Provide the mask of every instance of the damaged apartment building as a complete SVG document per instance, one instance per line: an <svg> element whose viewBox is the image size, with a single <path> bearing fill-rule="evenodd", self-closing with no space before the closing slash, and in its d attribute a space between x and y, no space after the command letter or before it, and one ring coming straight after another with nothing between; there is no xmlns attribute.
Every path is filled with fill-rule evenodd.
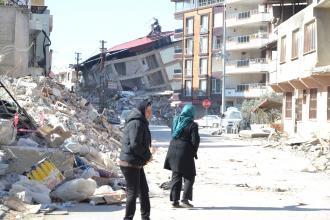
<svg viewBox="0 0 330 220"><path fill-rule="evenodd" d="M315 0L306 2L309 5L302 10L290 17L276 28L277 35L277 39L275 43L278 49L277 57L275 60L275 66L276 70L270 74L270 85L273 90L283 95L282 122L284 126L284 130L289 134L297 133L304 137L309 137L313 135L329 138L330 120L330 57L329 44L330 28L329 24L330 16L330 0Z"/></svg>
<svg viewBox="0 0 330 220"><path fill-rule="evenodd" d="M181 65L179 61L174 58L174 51L178 42L173 40L173 32L162 32L156 28L151 33L144 37L133 40L129 42L118 45L104 51L104 52L90 58L79 65L78 79L80 82L79 92L80 90L85 98L92 99L97 99L101 94L110 94L119 91L130 91L143 94L147 92L156 92L168 90L181 91Z"/></svg>
<svg viewBox="0 0 330 220"><path fill-rule="evenodd" d="M14 76L47 74L50 72L51 64L51 51L48 49L51 43L50 36L53 26L53 18L43 0L36 0L24 1L4 0L0 0L0 74L4 74Z"/></svg>

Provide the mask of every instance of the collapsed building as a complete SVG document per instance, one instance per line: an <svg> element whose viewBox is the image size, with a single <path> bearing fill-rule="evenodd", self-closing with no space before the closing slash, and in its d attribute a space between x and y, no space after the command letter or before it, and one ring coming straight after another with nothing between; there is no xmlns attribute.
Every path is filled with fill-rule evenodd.
<svg viewBox="0 0 330 220"><path fill-rule="evenodd" d="M159 92L167 90L177 91L181 91L181 65L179 61L174 58L174 52L178 42L174 41L173 36L174 32L161 32L156 27L150 34L144 37L136 39L132 41L115 46L103 52L88 59L80 64L77 69L77 76L73 76L78 82L77 92L81 92L81 95L93 103L103 103L102 107L108 107L109 99L119 91L131 91L137 94L144 94L147 92Z"/></svg>

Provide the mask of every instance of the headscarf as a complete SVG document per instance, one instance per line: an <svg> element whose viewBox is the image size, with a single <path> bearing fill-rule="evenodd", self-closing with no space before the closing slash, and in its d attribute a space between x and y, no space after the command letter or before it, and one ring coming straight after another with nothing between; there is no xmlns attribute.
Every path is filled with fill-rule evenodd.
<svg viewBox="0 0 330 220"><path fill-rule="evenodd" d="M152 103L151 99L145 99L137 105L137 108L141 113L145 118L145 112L146 108L152 104Z"/></svg>
<svg viewBox="0 0 330 220"><path fill-rule="evenodd" d="M172 133L172 137L175 139L179 137L183 131L183 130L188 124L194 120L195 114L195 108L193 105L189 104L187 105L185 105L179 116L174 119L173 124Z"/></svg>

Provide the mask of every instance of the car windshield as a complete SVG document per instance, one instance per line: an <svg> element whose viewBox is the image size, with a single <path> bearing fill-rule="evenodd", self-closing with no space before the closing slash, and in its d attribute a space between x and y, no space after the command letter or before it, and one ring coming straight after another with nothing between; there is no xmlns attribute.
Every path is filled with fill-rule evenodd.
<svg viewBox="0 0 330 220"><path fill-rule="evenodd" d="M223 118L228 119L242 119L241 113L240 112L232 111L234 112L226 113L225 112L225 117Z"/></svg>

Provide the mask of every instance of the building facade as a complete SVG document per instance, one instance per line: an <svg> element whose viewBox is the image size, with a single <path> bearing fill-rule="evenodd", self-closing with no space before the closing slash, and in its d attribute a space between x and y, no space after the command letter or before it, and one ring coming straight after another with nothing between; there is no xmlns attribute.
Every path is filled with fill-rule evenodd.
<svg viewBox="0 0 330 220"><path fill-rule="evenodd" d="M53 18L43 1L28 1L27 4L11 3L14 1L2 1L0 4L0 74L5 74L14 76L18 76L36 74L47 74L50 72L51 62L51 52L49 48L51 43L50 36L53 26Z"/></svg>
<svg viewBox="0 0 330 220"><path fill-rule="evenodd" d="M305 137L314 134L324 136L329 138L330 124L330 51L328 46L330 42L329 38L330 32L330 27L328 23L330 18L330 0L315 0L313 3L278 26L276 31L278 35L277 45L278 49L277 67L277 71L270 75L270 83L273 90L283 94L283 118L284 130L290 134L298 133Z"/></svg>

